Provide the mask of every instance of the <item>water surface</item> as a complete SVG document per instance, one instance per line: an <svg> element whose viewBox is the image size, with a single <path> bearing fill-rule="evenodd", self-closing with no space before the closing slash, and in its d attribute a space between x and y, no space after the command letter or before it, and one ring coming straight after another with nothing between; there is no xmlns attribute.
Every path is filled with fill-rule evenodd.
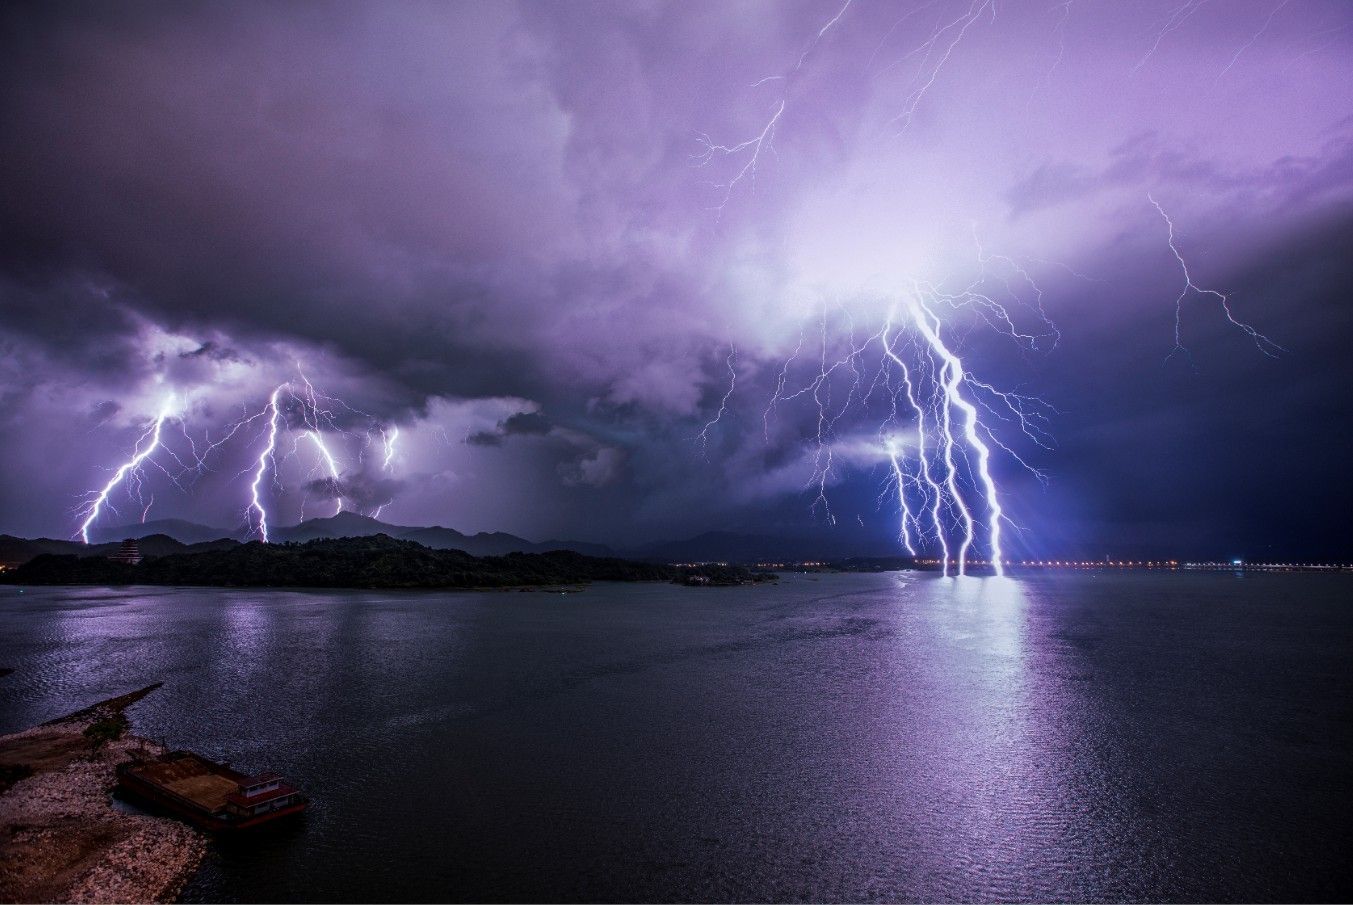
<svg viewBox="0 0 1353 905"><path fill-rule="evenodd" d="M315 798L304 823L266 838L216 845L187 900L1172 900L1346 900L1352 892L1342 864L1351 829L1353 579L1340 575L1082 574L959 580L899 574L787 577L777 588L689 589L660 585L597 585L580 594L118 589L0 589L0 664L17 670L0 681L0 732L14 730L157 680L166 685L132 710L138 732L249 769L277 768Z"/></svg>

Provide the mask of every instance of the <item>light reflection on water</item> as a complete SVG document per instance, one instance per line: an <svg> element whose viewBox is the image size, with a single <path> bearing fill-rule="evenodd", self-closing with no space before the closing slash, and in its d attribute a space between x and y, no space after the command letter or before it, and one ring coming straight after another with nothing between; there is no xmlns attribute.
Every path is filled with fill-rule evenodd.
<svg viewBox="0 0 1353 905"><path fill-rule="evenodd" d="M249 769L276 768L313 793L316 806L303 825L262 842L221 844L187 896L194 899L623 900L1216 900L1345 898L1340 849L1353 826L1342 802L1353 762L1346 730L1353 702L1347 660L1353 625L1341 576L1083 575L953 579L901 574L787 577L780 587L698 590L661 586L600 585L581 595L45 589L0 590L0 664L18 670L0 683L0 732L22 727L156 680L167 684L133 713L140 731Z"/></svg>

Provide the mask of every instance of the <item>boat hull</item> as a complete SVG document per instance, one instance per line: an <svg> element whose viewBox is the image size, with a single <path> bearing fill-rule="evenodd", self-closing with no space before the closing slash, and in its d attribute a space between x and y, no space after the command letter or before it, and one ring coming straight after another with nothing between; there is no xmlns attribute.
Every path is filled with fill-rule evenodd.
<svg viewBox="0 0 1353 905"><path fill-rule="evenodd" d="M299 795L290 803L261 814L245 815L214 813L136 774L129 764L125 768L119 768L117 791L124 797L150 804L203 830L215 833L233 833L257 828L296 818L305 812L309 805L309 799Z"/></svg>

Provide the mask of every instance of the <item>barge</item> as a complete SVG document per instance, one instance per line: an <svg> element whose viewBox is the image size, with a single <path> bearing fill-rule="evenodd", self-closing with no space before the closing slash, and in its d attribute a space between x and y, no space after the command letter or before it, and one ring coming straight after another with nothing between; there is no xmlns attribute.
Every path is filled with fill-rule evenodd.
<svg viewBox="0 0 1353 905"><path fill-rule="evenodd" d="M309 799L273 772L250 777L188 751L171 751L153 759L124 763L117 767L118 791L151 802L205 830L218 832L248 829L300 814L308 807Z"/></svg>

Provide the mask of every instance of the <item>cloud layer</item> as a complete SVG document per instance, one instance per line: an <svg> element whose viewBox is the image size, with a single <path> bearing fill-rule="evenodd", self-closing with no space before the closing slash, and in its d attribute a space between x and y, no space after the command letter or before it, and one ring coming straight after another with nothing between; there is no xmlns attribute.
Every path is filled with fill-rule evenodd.
<svg viewBox="0 0 1353 905"><path fill-rule="evenodd" d="M1036 280L1062 342L1025 355L963 311L954 316L965 354L983 377L1040 394L1059 409L1060 451L1025 450L1052 478L1049 488L1001 465L1029 549L1146 549L1169 523L1168 545L1253 546L1274 533L1311 548L1328 538L1348 485L1324 470L1348 442L1320 437L1319 421L1347 411L1346 273L1336 261L1348 235L1353 178L1351 13L1335 0L1288 5L1262 30L1272 3L1210 5L1171 31L1169 3L974 8L967 0L908 7L857 0L840 3L353 5L336 8L267 4L48 5L6 10L0 22L0 350L3 531L68 535L83 491L102 485L167 397L179 415L166 446L183 462L148 472L139 499L115 498L125 520L151 511L226 526L244 519L242 473L260 452L254 415L279 383L308 381L332 401L324 430L340 464L335 478L293 429L268 493L286 522L335 499L396 521L623 542L711 528L805 530L825 523L810 507L816 410L801 399L765 411L780 378L802 383L826 323L833 348L869 331L918 281L962 283L984 273L998 292L1021 292L1017 266ZM1230 291L1236 311L1292 351L1267 360L1203 297L1190 296L1182 312L1194 360L1165 365L1182 277L1148 192L1170 212L1198 284ZM881 463L843 454L830 479L837 515L887 535L896 518L877 502ZM843 451L878 434L877 412L858 411L835 425ZM1322 483L1315 500L1272 492L1274 474ZM694 439L726 398L731 360L737 389L702 444ZM381 433L400 430L389 465Z"/></svg>

